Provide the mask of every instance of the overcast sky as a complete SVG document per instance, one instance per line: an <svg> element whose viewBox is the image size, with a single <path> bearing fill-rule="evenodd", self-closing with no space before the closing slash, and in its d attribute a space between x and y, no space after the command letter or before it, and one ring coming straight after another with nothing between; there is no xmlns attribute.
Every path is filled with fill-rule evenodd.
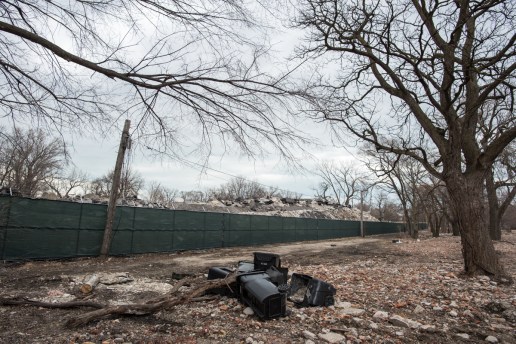
<svg viewBox="0 0 516 344"><path fill-rule="evenodd" d="M272 154L262 158L252 158L234 153L222 155L213 154L210 158L206 169L201 168L204 162L193 157L184 157L184 162L165 156L159 158L143 147L136 147L129 152L127 161L131 168L139 172L148 184L153 181L158 182L165 186L181 191L198 190L204 190L218 186L230 180L234 176L241 176L260 183L309 196L313 195L313 188L321 180L311 172L319 160L354 161L349 149L334 146L328 139L329 135L324 129L314 124L310 133L321 139L321 143L315 146L307 147L307 153L298 152L298 163L305 167L306 171L302 171L284 162L279 156ZM114 167L120 138L121 128L118 132L114 129L113 134L106 138L74 137L70 151L73 163L79 169L86 172L92 177L99 177Z"/></svg>
<svg viewBox="0 0 516 344"><path fill-rule="evenodd" d="M312 172L317 162L323 160L350 161L354 159L350 154L351 148L335 147L331 141L331 136L321 124L317 124L304 119L303 122L289 123L312 136L311 142L321 141L305 147L305 152L295 150L291 152L297 157L296 162L305 168L304 172L284 162L277 152L271 149L269 154L262 157L250 158L235 151L228 152L214 145L208 161L200 159L198 155L183 154L183 162L164 156L152 159L153 154L140 145L131 151L126 162L133 169L140 173L148 185L151 182L159 182L164 186L182 191L197 190L204 190L215 187L230 180L232 176L241 176L268 186L271 186L308 196L313 195L313 189L320 181ZM93 178L103 175L114 167L119 143L123 118L119 118L120 127L115 123L105 138L101 136L92 137L87 133L63 133L66 141L71 146L69 150L72 162L80 170L87 173ZM283 26L285 19L270 17L271 13L267 12L262 15L269 17L268 37L266 38L270 44L269 58L265 60L265 71L273 74L285 67L304 34L298 30ZM145 49L145 44L151 44L138 35L132 48L135 54ZM10 119L0 118L0 125L11 127ZM35 123L15 123L20 126L34 127ZM65 48L73 49L73 45L67 45L65 40L59 39ZM117 83L117 92L124 92L123 84ZM87 79L92 76L91 71L82 71ZM197 164L206 165L204 170ZM191 126L188 118L185 123ZM307 75L314 71L309 69ZM294 68L290 64L289 69Z"/></svg>

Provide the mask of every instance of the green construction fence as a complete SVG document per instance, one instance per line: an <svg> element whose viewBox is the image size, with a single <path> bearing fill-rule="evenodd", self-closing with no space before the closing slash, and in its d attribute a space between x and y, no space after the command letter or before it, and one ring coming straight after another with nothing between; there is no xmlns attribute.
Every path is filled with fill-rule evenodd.
<svg viewBox="0 0 516 344"><path fill-rule="evenodd" d="M360 221L353 221L236 214L132 207L117 207L113 227L113 235L110 254L117 255L226 247L328 239L347 237L355 237L360 235ZM99 255L106 220L107 206L105 205L13 197L0 197L0 259L5 260L42 259L89 256ZM371 235L404 232L403 223L373 222L364 222L365 235Z"/></svg>

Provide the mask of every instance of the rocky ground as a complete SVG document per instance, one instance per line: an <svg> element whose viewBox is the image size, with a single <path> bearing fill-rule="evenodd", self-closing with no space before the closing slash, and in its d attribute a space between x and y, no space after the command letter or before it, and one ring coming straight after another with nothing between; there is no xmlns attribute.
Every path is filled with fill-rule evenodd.
<svg viewBox="0 0 516 344"><path fill-rule="evenodd" d="M224 297L182 305L151 315L139 316L107 317L78 328L70 329L63 326L67 319L85 313L90 309L52 309L30 306L0 306L0 343L179 343L383 343L516 343L516 289L514 285L500 284L485 277L466 278L461 274L462 264L459 238L450 236L434 238L423 232L419 242L403 237L400 243L393 243L394 236L383 236L257 247L234 248L110 258L107 262L96 258L15 263L3 263L0 267L0 298L9 299L19 297L48 302L63 302L76 300L80 295L78 288L85 276L97 273L102 276L101 283L87 299L94 302L117 304L144 301L168 293L184 274L204 275L210 266L231 265L238 261L251 259L254 251L266 251L281 254L282 264L292 272L305 273L333 284L337 290L335 307L296 308L288 302L289 315L284 318L262 321L235 299ZM502 241L494 245L509 274L516 278L516 234L504 233ZM197 286L190 285L181 290L186 292Z"/></svg>

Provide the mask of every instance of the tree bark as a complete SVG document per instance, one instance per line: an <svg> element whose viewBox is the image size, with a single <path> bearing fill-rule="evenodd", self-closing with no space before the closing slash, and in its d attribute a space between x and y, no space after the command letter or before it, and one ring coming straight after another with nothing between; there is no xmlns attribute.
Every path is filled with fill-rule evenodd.
<svg viewBox="0 0 516 344"><path fill-rule="evenodd" d="M464 260L465 272L468 275L486 274L492 276L496 279L505 278L510 278L506 275L495 251L493 243L489 237L489 233L485 219L485 200L483 196L483 183L484 177L482 171L477 171L469 173L464 173L458 171L448 176L446 184L450 197L453 215L452 214L453 227L460 231L462 246L462 252Z"/></svg>
<svg viewBox="0 0 516 344"><path fill-rule="evenodd" d="M489 232L491 240L501 240L501 231L499 217L499 206L495 183L492 169L486 174L486 187L489 209Z"/></svg>

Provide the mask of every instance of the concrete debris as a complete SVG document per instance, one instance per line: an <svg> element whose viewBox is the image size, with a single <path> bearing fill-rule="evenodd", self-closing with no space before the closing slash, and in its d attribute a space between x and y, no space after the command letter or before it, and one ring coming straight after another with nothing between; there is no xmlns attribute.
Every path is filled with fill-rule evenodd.
<svg viewBox="0 0 516 344"><path fill-rule="evenodd" d="M365 313L365 310L363 309L355 308L349 307L351 308L345 308L340 310L339 312L342 314L354 316L359 316Z"/></svg>
<svg viewBox="0 0 516 344"><path fill-rule="evenodd" d="M304 338L312 340L316 340L317 336L313 333L307 330L304 330L303 333Z"/></svg>
<svg viewBox="0 0 516 344"><path fill-rule="evenodd" d="M254 312L252 308L250 307L246 307L243 311L244 314L250 316L254 315Z"/></svg>
<svg viewBox="0 0 516 344"><path fill-rule="evenodd" d="M470 338L470 336L466 333L460 333L456 334L456 336L466 340L469 340Z"/></svg>
<svg viewBox="0 0 516 344"><path fill-rule="evenodd" d="M420 305L417 305L414 310L414 313L419 314L423 312L424 312L424 308Z"/></svg>
<svg viewBox="0 0 516 344"><path fill-rule="evenodd" d="M390 317L389 318L389 322L395 326L408 328L412 328L416 329L420 327L421 323L414 321L410 319L404 318L398 315L394 315Z"/></svg>
<svg viewBox="0 0 516 344"><path fill-rule="evenodd" d="M361 213L359 209L341 205L335 203L309 199L304 199L280 198L276 197L253 199L238 199L234 200L214 199L204 202L186 203L183 199L179 198L168 204L155 203L140 199L136 197L129 197L131 198L117 200L117 205L123 206L162 209L166 209L217 212L275 216L348 220L360 220ZM108 204L109 198L91 194L83 196L78 196L68 197L62 200L81 203ZM362 213L364 221L379 221L374 217L367 211ZM50 198L49 194L44 198ZM8 195L7 191L3 192Z"/></svg>
<svg viewBox="0 0 516 344"><path fill-rule="evenodd" d="M373 316L373 318L383 320L387 320L389 317L388 312L381 311L377 311Z"/></svg>
<svg viewBox="0 0 516 344"><path fill-rule="evenodd" d="M324 341L328 343L339 343L347 339L346 338L346 337L340 334L333 332L329 332L325 333L322 333L318 334L318 337Z"/></svg>

